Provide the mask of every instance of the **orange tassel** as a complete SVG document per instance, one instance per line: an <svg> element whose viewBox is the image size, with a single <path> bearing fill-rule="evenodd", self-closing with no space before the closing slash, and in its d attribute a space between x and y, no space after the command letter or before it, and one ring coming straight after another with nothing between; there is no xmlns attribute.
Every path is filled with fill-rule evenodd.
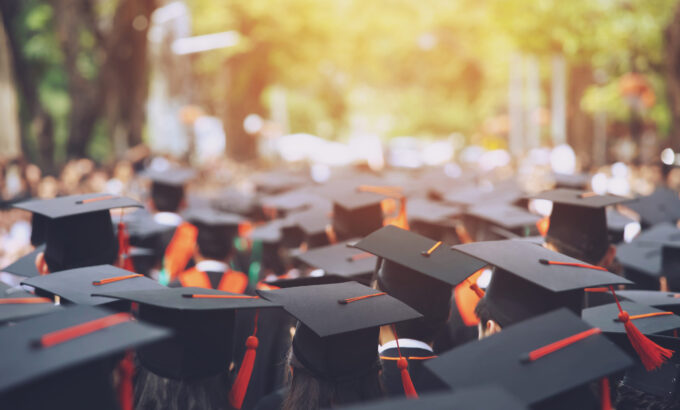
<svg viewBox="0 0 680 410"><path fill-rule="evenodd" d="M649 371L653 370L657 368L673 356L674 351L658 345L641 333L633 323L628 312L623 310L612 286L610 286L610 290L614 297L619 310L618 318L624 325L626 333L631 344L637 353L644 367Z"/></svg>
<svg viewBox="0 0 680 410"><path fill-rule="evenodd" d="M256 312L255 317L255 322L253 334L246 339L246 351L240 367L235 381L229 394L230 405L236 409L241 409L245 398L254 366L254 364L256 357L256 350L259 344L259 340L256 336L257 330L257 324L259 312Z"/></svg>
<svg viewBox="0 0 680 410"><path fill-rule="evenodd" d="M610 387L609 378L605 377L601 379L601 410L612 410L611 401L610 391Z"/></svg>
<svg viewBox="0 0 680 410"><path fill-rule="evenodd" d="M550 218L546 216L546 217L542 218L538 221L536 223L537 228L539 233L542 237L546 236L548 232L550 224Z"/></svg>
<svg viewBox="0 0 680 410"><path fill-rule="evenodd" d="M134 394L133 385L134 365L132 351L127 351L125 356L118 365L119 382L118 387L118 396L121 410L133 410L133 400Z"/></svg>

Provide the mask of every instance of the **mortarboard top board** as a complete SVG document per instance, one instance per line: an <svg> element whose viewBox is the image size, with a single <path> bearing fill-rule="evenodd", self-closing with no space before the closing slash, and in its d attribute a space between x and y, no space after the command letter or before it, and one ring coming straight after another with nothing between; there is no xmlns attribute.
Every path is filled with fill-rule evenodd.
<svg viewBox="0 0 680 410"><path fill-rule="evenodd" d="M13 322L40 315L51 313L62 308L60 306L56 306L51 299L38 297L20 288L11 288L3 283L0 283L0 324L8 322Z"/></svg>
<svg viewBox="0 0 680 410"><path fill-rule="evenodd" d="M508 327L490 337L461 346L425 363L425 367L432 371L454 390L490 383L497 384L509 391L521 401L533 405L570 391L591 382L623 370L634 362L622 350L597 331L592 334L544 356L540 357L530 353L536 350L567 338L591 330L591 326L566 309L559 309Z"/></svg>
<svg viewBox="0 0 680 410"><path fill-rule="evenodd" d="M222 226L237 227L246 220L238 214L222 212L209 208L192 208L183 213L183 218L191 223L199 225L216 226Z"/></svg>
<svg viewBox="0 0 680 410"><path fill-rule="evenodd" d="M345 277L331 274L325 274L327 275L315 276L305 276L294 278L284 279L280 279L264 282L266 285L277 288L282 288L282 289L295 287L317 285L321 285L347 282L352 280Z"/></svg>
<svg viewBox="0 0 680 410"><path fill-rule="evenodd" d="M285 222L285 221L281 219L277 219L265 223L255 227L250 234L250 239L256 241L260 241L264 243L279 243L282 239L282 228Z"/></svg>
<svg viewBox="0 0 680 410"><path fill-rule="evenodd" d="M677 314L680 313L680 293L646 290L620 290L615 292L620 300L627 300L639 304L654 307L666 311L672 311Z"/></svg>
<svg viewBox="0 0 680 410"><path fill-rule="evenodd" d="M529 197L532 199L542 199L549 200L556 204L577 206L585 208L598 209L624 202L628 198L608 194L604 195L599 195L580 190L560 188L540 193Z"/></svg>
<svg viewBox="0 0 680 410"><path fill-rule="evenodd" d="M36 249L21 257L9 265L4 267L0 271L9 273L20 276L28 277L32 277L40 275L38 271L35 263L37 255L45 250L45 245L39 245Z"/></svg>
<svg viewBox="0 0 680 410"><path fill-rule="evenodd" d="M460 208L455 206L422 198L412 198L414 199L409 199L407 208L409 221L418 221L437 225L449 223L452 226L451 219L457 216L460 216L462 212Z"/></svg>
<svg viewBox="0 0 680 410"><path fill-rule="evenodd" d="M303 241L307 243L308 248L315 248L329 244L328 228L332 225L332 219L327 211L320 209L310 209L289 215L287 219L291 225L301 233ZM288 232L284 232L284 236Z"/></svg>
<svg viewBox="0 0 680 410"><path fill-rule="evenodd" d="M433 410L526 410L530 408L504 389L494 385L481 385L472 387L460 389L452 393L433 393L419 396L417 401L407 398L395 398L347 407L346 410L410 410L416 407Z"/></svg>
<svg viewBox="0 0 680 410"><path fill-rule="evenodd" d="M600 268L585 264L581 261L526 241L506 240L473 243L453 246L460 251L496 267L486 291L485 299L496 321L505 326L560 307L568 307L578 313L583 305L584 289L594 287L617 284L630 284L630 281Z"/></svg>
<svg viewBox="0 0 680 410"><path fill-rule="evenodd" d="M285 213L296 211L312 207L316 205L320 205L328 200L315 194L309 188L300 188L295 190L286 192L279 194L262 197L259 202L265 207L272 208Z"/></svg>
<svg viewBox="0 0 680 410"><path fill-rule="evenodd" d="M336 275L348 278L355 278L358 276L370 276L375 269L377 259L374 255L355 248L348 242L340 243L313 249L298 255L297 259L309 266L314 268L323 269L327 275Z"/></svg>
<svg viewBox="0 0 680 410"><path fill-rule="evenodd" d="M568 189L585 190L590 182L588 173L567 174L554 172L552 175L555 183L555 188L559 189L561 188Z"/></svg>
<svg viewBox="0 0 680 410"><path fill-rule="evenodd" d="M342 240L351 238L364 236L380 228L383 224L383 215L381 203L387 197L371 192L359 192L357 188L352 190L338 191L333 197L333 228L337 236Z"/></svg>
<svg viewBox="0 0 680 410"><path fill-rule="evenodd" d="M192 179L196 177L196 171L188 168L172 168L161 170L150 168L140 173L140 176L147 178L152 181L153 184L175 187L181 187L187 184Z"/></svg>
<svg viewBox="0 0 680 410"><path fill-rule="evenodd" d="M284 192L304 185L309 183L310 179L305 175L288 171L271 171L257 174L252 177L251 180L255 185L258 191L270 194L274 194Z"/></svg>
<svg viewBox="0 0 680 410"><path fill-rule="evenodd" d="M665 243L676 242L680 243L680 231L673 225L666 223L662 223L646 230L639 234L632 242L622 244L617 247L617 257L620 263L628 270L633 270L637 273L657 278L664 274L663 269L662 250Z"/></svg>
<svg viewBox="0 0 680 410"><path fill-rule="evenodd" d="M486 221L506 229L514 229L528 227L534 227L536 223L540 220L540 217L531 213L526 210L511 205L501 204L497 205L485 204L470 208L466 213L467 214Z"/></svg>
<svg viewBox="0 0 680 410"><path fill-rule="evenodd" d="M118 301L111 298L92 296L93 293L110 292L132 290L146 290L163 289L164 286L153 280L141 275L109 265L99 265L72 269L35 277L24 280L22 284L35 288L39 294L60 296L64 300L77 304L94 305L112 304Z"/></svg>
<svg viewBox="0 0 680 410"><path fill-rule="evenodd" d="M631 201L627 202L623 205L637 213L644 228L664 222L675 223L680 217L680 198L678 192L665 187L658 187L651 195L640 197Z"/></svg>
<svg viewBox="0 0 680 410"><path fill-rule="evenodd" d="M371 234L354 245L357 248L426 276L453 286L457 285L486 264L479 260L440 244L435 248L438 242L412 232L394 226L388 225ZM414 282L418 282L418 278L413 278Z"/></svg>
<svg viewBox="0 0 680 410"><path fill-rule="evenodd" d="M600 328L603 333L625 335L626 333L623 322L618 320L619 310L616 303L612 303L584 309L582 312L582 319L592 326ZM680 317L673 314L663 314L658 316L646 317L634 320L634 324L642 334L649 335L660 334L680 328ZM664 311L648 306L628 301L620 301L621 308L629 314L633 318L638 315L657 314L663 313Z"/></svg>
<svg viewBox="0 0 680 410"><path fill-rule="evenodd" d="M379 360L376 347L380 326L422 317L422 315L397 299L375 289L353 282L306 286L267 291L257 291L262 297L280 305L299 322L292 344L293 353L306 369L317 376L336 380L363 374L372 369L378 372Z"/></svg>
<svg viewBox="0 0 680 410"><path fill-rule="evenodd" d="M144 207L141 203L131 198L118 196L109 194L86 194L82 195L74 195L44 200L33 200L19 203L15 205L15 208L23 209L46 217L49 219L55 219L79 215L118 208L136 207L140 208Z"/></svg>
<svg viewBox="0 0 680 410"><path fill-rule="evenodd" d="M49 314L28 319L9 327L0 328L0 338L3 342L3 348L0 354L0 366L3 370L0 376L0 395L30 383L38 382L33 392L35 396L44 393L40 389L40 382L44 383L44 378L53 375L59 377L60 372L95 361L106 358L129 349L165 338L170 335L167 330L135 320L126 313L116 313L106 309L87 306L72 306ZM44 336L98 320L108 322L101 329L47 345L51 341ZM84 390L77 394L79 400L88 393L86 387L78 385ZM68 378L60 378L65 387L74 382ZM110 377L110 373L105 376Z"/></svg>
<svg viewBox="0 0 680 410"><path fill-rule="evenodd" d="M138 356L142 364L149 370L162 377L183 380L194 380L216 375L227 370L232 359L235 310L250 309L273 308L279 306L264 299L211 289L187 287L183 288L163 288L163 289L118 291L96 293L94 296L101 296L139 303L138 317L144 321L175 330L175 336L170 339L138 350Z"/></svg>
<svg viewBox="0 0 680 410"><path fill-rule="evenodd" d="M249 194L233 188L229 188L221 192L210 200L211 207L224 212L234 213L249 217L259 217L259 209L258 202L255 195Z"/></svg>

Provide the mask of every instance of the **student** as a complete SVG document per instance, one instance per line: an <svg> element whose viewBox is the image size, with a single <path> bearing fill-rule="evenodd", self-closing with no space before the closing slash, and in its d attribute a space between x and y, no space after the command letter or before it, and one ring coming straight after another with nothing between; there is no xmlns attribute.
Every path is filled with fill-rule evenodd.
<svg viewBox="0 0 680 410"><path fill-rule="evenodd" d="M354 403L376 400L383 396L379 374L380 362L376 348L381 325L411 320L421 316L418 312L393 297L355 282L304 286L268 291L257 291L261 296L275 303L281 304L288 313L297 318L298 322L288 359L291 375L290 385L285 392L263 399L257 408L263 410L280 408L284 410L333 408Z"/></svg>
<svg viewBox="0 0 680 410"><path fill-rule="evenodd" d="M35 264L39 274L95 265L116 263L118 245L109 210L115 208L141 207L142 205L133 199L106 194L89 194L63 197L47 200L34 200L15 205L16 208L23 209L43 216L43 234L46 249L35 256Z"/></svg>
<svg viewBox="0 0 680 410"><path fill-rule="evenodd" d="M241 408L250 377L247 370L252 368L258 339L250 341L243 365L244 373L240 373L233 384L228 374L233 358L235 310L260 309L276 307L276 305L256 297L240 295L210 289L192 288L164 288L153 290L100 292L95 295L139 303L138 318L149 323L170 328L174 333L172 338L137 350L140 366L136 380L135 405L136 410L214 410Z"/></svg>
<svg viewBox="0 0 680 410"><path fill-rule="evenodd" d="M0 339L4 342L0 354L0 366L3 370L0 380L0 403L3 409L23 410L42 409L63 409L86 410L95 409L118 410L131 398L124 395L117 395L112 384L112 371L121 354L127 350L161 340L169 336L169 331L133 319L131 315L88 306L73 306L19 322L13 325L0 328Z"/></svg>
<svg viewBox="0 0 680 410"><path fill-rule="evenodd" d="M354 246L380 258L375 279L375 287L400 300L423 314L421 318L381 328L379 349L383 366L383 379L389 395L403 395L404 387L398 362L401 356L406 357L413 384L418 393L441 389L443 386L422 367L423 363L437 356L432 347L439 332L445 331L451 308L452 293L453 287L484 266L483 262L442 245L441 243L393 226L386 226L368 236Z"/></svg>
<svg viewBox="0 0 680 410"><path fill-rule="evenodd" d="M246 293L248 286L248 278L244 273L233 270L229 265L234 249L234 240L238 234L238 227L242 220L240 216L218 212L210 209L198 209L185 214L185 219L194 225L198 230L194 255L195 266L179 274L176 281L170 284L171 287L196 287L214 289L236 293Z"/></svg>

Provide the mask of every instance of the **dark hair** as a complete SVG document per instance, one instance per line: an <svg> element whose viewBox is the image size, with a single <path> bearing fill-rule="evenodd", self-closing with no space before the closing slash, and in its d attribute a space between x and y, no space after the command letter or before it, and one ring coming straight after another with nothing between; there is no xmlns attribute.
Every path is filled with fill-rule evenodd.
<svg viewBox="0 0 680 410"><path fill-rule="evenodd" d="M288 363L293 368L290 387L282 405L282 410L293 410L302 409L313 410L379 399L384 396L383 389L380 379L378 366L366 374L353 378L339 381L327 380L318 378L305 368L295 356L291 350L289 354Z"/></svg>
<svg viewBox="0 0 680 410"><path fill-rule="evenodd" d="M197 244L198 250L203 257L210 259L223 261L227 259L233 248L234 238L237 234L235 229L227 227L216 227L198 223L194 223L198 227Z"/></svg>
<svg viewBox="0 0 680 410"><path fill-rule="evenodd" d="M663 398L647 393L623 383L620 383L617 390L617 396L615 408L618 410L680 410L680 402L678 402L677 398Z"/></svg>
<svg viewBox="0 0 680 410"><path fill-rule="evenodd" d="M484 325L490 320L498 321L493 317L486 298L481 298L478 302L475 308L475 314L481 323Z"/></svg>
<svg viewBox="0 0 680 410"><path fill-rule="evenodd" d="M156 209L160 212L177 212L184 197L184 187L180 186L173 186L156 183L152 183L150 193L151 198Z"/></svg>
<svg viewBox="0 0 680 410"><path fill-rule="evenodd" d="M228 401L228 391L230 384L225 373L213 377L192 381L182 381L161 377L139 366L135 382L135 410L223 410L231 408Z"/></svg>

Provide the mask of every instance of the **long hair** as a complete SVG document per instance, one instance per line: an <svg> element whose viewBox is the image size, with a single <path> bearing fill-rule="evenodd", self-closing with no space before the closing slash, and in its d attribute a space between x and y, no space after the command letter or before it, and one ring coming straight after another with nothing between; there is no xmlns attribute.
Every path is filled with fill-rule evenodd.
<svg viewBox="0 0 680 410"><path fill-rule="evenodd" d="M161 377L139 366L135 382L135 410L226 410L231 409L228 400L228 392L230 385L226 374L222 374L209 378L193 381L182 381Z"/></svg>
<svg viewBox="0 0 680 410"><path fill-rule="evenodd" d="M337 381L318 378L303 366L295 356L291 350L288 357L288 362L292 370L291 382L288 393L283 402L282 410L293 410L304 409L313 410L379 399L385 395L380 379L378 366L367 373L354 378Z"/></svg>

